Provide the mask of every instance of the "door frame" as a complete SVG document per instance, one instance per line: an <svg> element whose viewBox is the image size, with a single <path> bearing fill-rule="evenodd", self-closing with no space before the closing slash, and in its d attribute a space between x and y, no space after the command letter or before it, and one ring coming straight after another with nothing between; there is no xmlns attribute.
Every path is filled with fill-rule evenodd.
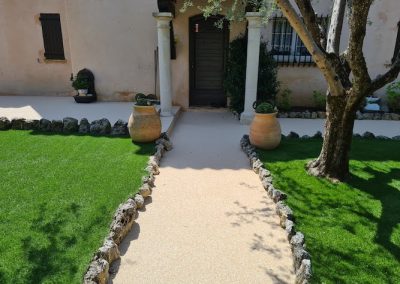
<svg viewBox="0 0 400 284"><path fill-rule="evenodd" d="M200 19L204 19L203 14L199 14L193 16L189 18L189 25L188 29L189 35L189 107L193 106L191 102L192 90L194 89L195 81L195 51L194 36L195 32L192 29L193 24ZM225 74L226 68L226 63L228 54L229 42L230 32L229 28L228 21L224 20L223 29L224 44L223 49L223 69ZM207 18L212 19L217 19L219 20L225 17L219 14L217 15L213 15ZM225 89L224 92L225 94Z"/></svg>

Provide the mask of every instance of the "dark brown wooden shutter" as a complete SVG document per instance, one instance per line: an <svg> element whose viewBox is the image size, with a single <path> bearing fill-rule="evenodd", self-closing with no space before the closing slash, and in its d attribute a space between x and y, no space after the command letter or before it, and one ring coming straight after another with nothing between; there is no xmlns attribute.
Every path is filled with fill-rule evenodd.
<svg viewBox="0 0 400 284"><path fill-rule="evenodd" d="M42 28L45 53L44 55L46 59L59 60L63 60L65 59L62 34L60 19L60 14L41 14L40 17Z"/></svg>
<svg viewBox="0 0 400 284"><path fill-rule="evenodd" d="M398 24L398 31L396 41L394 52L393 58L392 59L392 63L394 63L396 59L398 54L400 51L400 21Z"/></svg>

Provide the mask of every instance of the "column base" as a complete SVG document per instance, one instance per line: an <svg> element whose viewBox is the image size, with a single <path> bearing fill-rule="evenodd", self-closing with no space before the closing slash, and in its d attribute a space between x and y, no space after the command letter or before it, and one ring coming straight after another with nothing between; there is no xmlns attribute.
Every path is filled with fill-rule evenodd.
<svg viewBox="0 0 400 284"><path fill-rule="evenodd" d="M172 111L168 110L169 111L161 111L160 114L161 117L169 117L173 116Z"/></svg>
<svg viewBox="0 0 400 284"><path fill-rule="evenodd" d="M243 124L250 125L253 120L254 116L254 112L243 112L241 115L240 119L240 123Z"/></svg>

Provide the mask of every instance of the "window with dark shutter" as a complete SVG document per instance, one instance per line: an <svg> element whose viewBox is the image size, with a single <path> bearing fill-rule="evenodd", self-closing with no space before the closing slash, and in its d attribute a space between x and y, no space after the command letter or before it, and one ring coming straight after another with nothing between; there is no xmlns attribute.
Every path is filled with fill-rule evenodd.
<svg viewBox="0 0 400 284"><path fill-rule="evenodd" d="M46 59L53 60L64 60L65 58L63 44L62 32L61 28L60 15L58 14L41 14L40 17L42 28L45 53L44 55Z"/></svg>
<svg viewBox="0 0 400 284"><path fill-rule="evenodd" d="M396 41L394 52L393 58L392 59L392 63L394 63L398 54L400 51L400 21L398 24L398 31Z"/></svg>

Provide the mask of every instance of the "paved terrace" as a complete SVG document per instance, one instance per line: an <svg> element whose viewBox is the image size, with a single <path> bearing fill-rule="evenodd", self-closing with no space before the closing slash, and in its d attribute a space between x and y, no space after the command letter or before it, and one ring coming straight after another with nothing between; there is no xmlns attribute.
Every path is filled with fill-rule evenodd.
<svg viewBox="0 0 400 284"><path fill-rule="evenodd" d="M4 116L10 119L16 118L37 119L45 118L50 120L57 119L61 119L65 117L73 117L78 119L85 118L91 121L105 117L113 124L119 119L127 121L132 111L133 102L98 102L90 104L77 104L72 97L47 97L25 96L0 96L0 117ZM355 122L354 132L361 134L366 131L370 131L376 135L382 135L390 137L400 135L400 121L361 120ZM281 125L283 134L287 134L291 131L294 131L301 135L312 135L319 131L323 132L324 120L320 119L291 119L279 118ZM163 125L169 125L173 119L164 117Z"/></svg>

